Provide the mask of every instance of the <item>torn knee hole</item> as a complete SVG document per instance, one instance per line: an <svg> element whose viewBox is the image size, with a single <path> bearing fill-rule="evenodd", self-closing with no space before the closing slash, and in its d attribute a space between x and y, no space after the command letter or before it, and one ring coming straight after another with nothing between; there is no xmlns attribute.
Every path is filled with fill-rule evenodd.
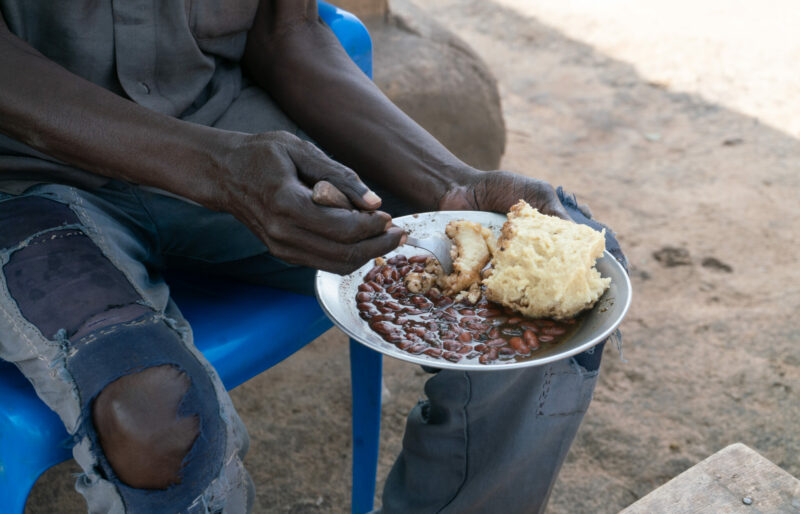
<svg viewBox="0 0 800 514"><path fill-rule="evenodd" d="M76 340L96 330L131 321L140 317L145 314L153 311L149 307L136 303L111 307L101 313L95 314L83 321L81 325L76 328L74 332L67 334L70 339Z"/></svg>
<svg viewBox="0 0 800 514"><path fill-rule="evenodd" d="M113 471L122 482L131 487L141 489L164 489L181 482L181 471L184 461L199 433L200 422L198 415L181 413L181 403L192 384L191 379L178 367L171 365L160 365L126 375L107 385L96 398L92 407L92 419L99 438L100 445Z"/></svg>

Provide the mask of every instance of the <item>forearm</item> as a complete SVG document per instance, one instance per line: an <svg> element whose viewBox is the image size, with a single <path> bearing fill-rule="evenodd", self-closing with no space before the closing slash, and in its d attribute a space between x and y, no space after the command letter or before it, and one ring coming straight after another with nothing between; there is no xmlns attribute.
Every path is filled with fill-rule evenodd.
<svg viewBox="0 0 800 514"><path fill-rule="evenodd" d="M261 86L268 90L286 112L329 153L364 177L387 187L425 210L437 209L446 192L476 171L458 159L426 131L394 105L351 61L330 30L313 15L300 22L275 23L275 13L270 13L272 23L261 22L258 16L265 16L263 4L250 35L244 61L246 69Z"/></svg>
<svg viewBox="0 0 800 514"><path fill-rule="evenodd" d="M213 156L221 154L216 147L224 143L217 130L188 123L157 113L133 103L75 75L46 58L7 30L0 17L0 70L4 70L0 75L0 132L68 164L102 175L165 189L210 206L218 177Z"/></svg>

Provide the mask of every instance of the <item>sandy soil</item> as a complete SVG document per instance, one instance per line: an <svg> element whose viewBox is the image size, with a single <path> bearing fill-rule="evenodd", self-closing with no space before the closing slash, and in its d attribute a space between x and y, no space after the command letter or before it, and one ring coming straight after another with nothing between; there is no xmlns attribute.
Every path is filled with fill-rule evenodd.
<svg viewBox="0 0 800 514"><path fill-rule="evenodd" d="M800 230L800 143L790 121L800 119L795 96L799 83L779 87L767 101L761 88L748 92L736 88L759 68L733 66L735 80L710 79L714 96L641 74L642 63L619 60L636 59L646 31L612 32L617 50L609 50L600 34L591 46L575 38L587 18L540 14L557 28L516 9L514 0L429 0L419 4L470 43L486 59L500 83L509 138L504 167L561 184L591 206L596 217L615 227L632 263L635 301L624 326L624 359L609 347L595 398L553 493L550 513L614 513L702 459L733 442L743 441L795 476L800 475L800 329L796 314L800 306L800 269L797 252ZM252 444L247 463L258 486L259 513L336 513L349 511L349 387L346 337L333 330L279 366L234 391L233 398L250 429ZM385 476L399 447L405 415L418 398L425 375L414 366L387 359L385 366L388 397L384 407L379 480ZM47 473L36 488L29 512L85 512L81 499L71 492L74 463L66 463ZM702 69L708 55L692 49L692 38L660 42L662 55L681 55L689 70ZM771 126L737 110L734 99L749 95ZM622 8L615 16L624 22L627 10Z"/></svg>

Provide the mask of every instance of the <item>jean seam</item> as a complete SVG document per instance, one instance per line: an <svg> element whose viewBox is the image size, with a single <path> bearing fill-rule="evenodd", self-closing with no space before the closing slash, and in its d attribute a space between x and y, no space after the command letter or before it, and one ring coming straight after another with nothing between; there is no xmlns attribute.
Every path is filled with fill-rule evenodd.
<svg viewBox="0 0 800 514"><path fill-rule="evenodd" d="M36 346L29 336L25 332L21 327L19 318L25 319L22 316L18 306L16 302L8 289L5 277L2 282L4 295L11 300L12 307L15 307L17 312L13 315L6 310L8 309L0 309L0 311L9 322L11 326L24 341L29 348L36 353L38 353Z"/></svg>
<svg viewBox="0 0 800 514"><path fill-rule="evenodd" d="M76 382L66 364L67 352L62 345L57 349L53 348L55 342L48 338L32 323L23 316L18 304L10 292L5 276L0 268L2 291L3 296L10 300L8 309L4 308L0 309L0 313L8 320L12 330L22 339L31 353L41 357L47 355L44 350L49 347L56 352L48 363L52 370L58 365L59 375L69 379L68 383L73 395L73 400L78 398ZM45 346L39 348L29 335L28 330L33 330L37 332ZM72 438L80 426L80 416L73 427L64 422L65 428ZM1 259L0 266L6 265L5 259ZM8 311L14 308L14 312ZM15 366L19 367L15 361Z"/></svg>
<svg viewBox="0 0 800 514"><path fill-rule="evenodd" d="M29 246L33 246L37 244L41 244L43 242L31 243L33 239L53 232L62 231L80 231L82 235L85 235L82 224L76 223L72 223L44 229L33 234L20 241L12 246L4 247L0 248L1 251L10 255L17 251ZM79 234L69 233L54 238L59 238L73 236Z"/></svg>
<svg viewBox="0 0 800 514"><path fill-rule="evenodd" d="M465 486L469 477L469 446L470 442L469 431L469 416L468 407L472 397L472 383L468 372L464 372L463 375L466 381L467 387L467 397L462 407L464 419L464 448L465 462L462 482L455 491L452 496L441 508L437 510L437 514L441 513L449 506L453 503Z"/></svg>
<svg viewBox="0 0 800 514"><path fill-rule="evenodd" d="M161 252L163 248L161 231L160 231L158 223L156 222L151 210L146 204L137 187L131 186L130 191L144 211L151 224L154 229L156 244L156 253L159 255L165 255Z"/></svg>
<svg viewBox="0 0 800 514"><path fill-rule="evenodd" d="M545 416L543 408L549 396L550 388L553 375L553 369L551 365L548 365L544 373L544 379L542 384L542 388L540 393L538 406L537 409L537 416Z"/></svg>

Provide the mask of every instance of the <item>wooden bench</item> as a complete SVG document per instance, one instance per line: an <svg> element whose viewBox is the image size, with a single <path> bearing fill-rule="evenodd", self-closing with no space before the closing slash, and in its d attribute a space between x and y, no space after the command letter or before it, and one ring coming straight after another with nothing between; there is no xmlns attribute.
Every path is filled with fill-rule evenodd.
<svg viewBox="0 0 800 514"><path fill-rule="evenodd" d="M687 470L623 510L620 514L699 513L707 514L736 513L758 514L763 513L800 513L800 481L742 443L736 443L723 449Z"/></svg>

